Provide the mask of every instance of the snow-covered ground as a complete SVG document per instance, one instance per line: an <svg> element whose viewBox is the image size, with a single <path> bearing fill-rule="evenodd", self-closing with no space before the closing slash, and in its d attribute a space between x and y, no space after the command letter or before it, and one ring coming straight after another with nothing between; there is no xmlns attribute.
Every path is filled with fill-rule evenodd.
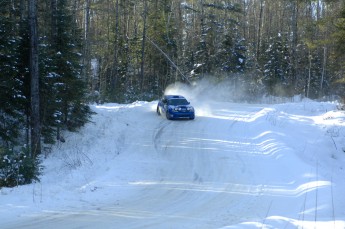
<svg viewBox="0 0 345 229"><path fill-rule="evenodd" d="M196 109L196 120L169 121L155 113L157 101L128 104L114 104L94 105L93 109L97 112L92 123L87 124L79 133L69 133L65 135L66 142L54 146L44 161L45 168L40 183L12 188L0 189L0 214L1 228L185 228L339 228L345 229L345 140L345 113L336 109L337 103L305 101L274 104L242 104L211 100L190 95L185 92Z"/></svg>

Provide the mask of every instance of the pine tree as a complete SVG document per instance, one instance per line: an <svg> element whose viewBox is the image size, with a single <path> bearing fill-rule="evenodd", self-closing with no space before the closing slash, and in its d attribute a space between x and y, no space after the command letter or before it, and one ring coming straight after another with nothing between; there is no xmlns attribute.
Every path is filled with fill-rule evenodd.
<svg viewBox="0 0 345 229"><path fill-rule="evenodd" d="M21 88L23 84L23 78L19 76L18 67L17 69L19 52L18 48L20 37L17 36L15 29L15 19L11 14L11 1L7 0L8 1L3 1L0 10L0 83L0 97L1 101L0 110L0 147L3 146L12 148L20 134L21 127L23 127L22 110L22 105L25 98Z"/></svg>
<svg viewBox="0 0 345 229"><path fill-rule="evenodd" d="M268 43L268 46L266 50L264 58L265 58L264 69L264 82L267 88L268 88L268 92L272 95L279 96L284 96L287 92L284 91L284 86L287 82L286 76L287 78L290 68L289 52L286 40L282 35L283 34L278 33L276 37L271 38Z"/></svg>
<svg viewBox="0 0 345 229"><path fill-rule="evenodd" d="M32 158L29 146L29 137L30 93L29 60L29 44L28 23L26 11L17 11L21 8L19 2L8 1L1 1L0 16L0 96L1 101L0 108L0 187L6 186L7 187L30 183L34 180L38 180L39 170L40 167L38 158Z"/></svg>
<svg viewBox="0 0 345 229"><path fill-rule="evenodd" d="M241 73L245 71L246 57L246 48L244 43L244 39L240 37L236 27L230 31L225 34L223 40L222 44L217 55L218 64L215 63L219 71L230 73Z"/></svg>
<svg viewBox="0 0 345 229"><path fill-rule="evenodd" d="M43 123L42 132L45 138L45 142L53 144L55 134L58 140L62 140L60 134L62 130L66 129L71 131L75 131L89 121L92 112L86 103L86 83L81 77L81 43L82 45L80 33L74 21L67 0L56 0L56 8L52 9L51 37L45 40L46 45L43 45L41 55L45 57L41 65L43 69L43 80L41 94L49 95L44 97L42 102L43 106L42 115Z"/></svg>
<svg viewBox="0 0 345 229"><path fill-rule="evenodd" d="M245 67L245 53L246 49L244 44L244 40L240 32L240 25L238 20L238 16L242 11L241 7L236 4L225 3L224 1L214 1L213 3L209 3L206 1L200 1L200 9L197 11L199 15L200 21L199 44L196 47L195 54L193 58L195 62L193 72L199 74L214 74L227 73L225 74L243 72Z"/></svg>
<svg viewBox="0 0 345 229"><path fill-rule="evenodd" d="M152 99L156 95L161 93L165 88L169 84L175 80L177 71L174 66L176 60L177 52L176 33L177 31L175 25L176 16L172 11L173 0L165 0L163 1L148 1L147 11L148 11L146 27L146 31L143 30L143 36L146 35L146 44L141 47L143 53L141 63L144 64L143 68L143 87L138 96L146 100Z"/></svg>
<svg viewBox="0 0 345 229"><path fill-rule="evenodd" d="M345 5L344 5L335 22L336 29L332 36L334 38L335 44L335 48L334 57L333 57L335 60L333 64L333 68L336 69L336 76L334 80L338 94L340 94L344 101L345 81L345 28Z"/></svg>

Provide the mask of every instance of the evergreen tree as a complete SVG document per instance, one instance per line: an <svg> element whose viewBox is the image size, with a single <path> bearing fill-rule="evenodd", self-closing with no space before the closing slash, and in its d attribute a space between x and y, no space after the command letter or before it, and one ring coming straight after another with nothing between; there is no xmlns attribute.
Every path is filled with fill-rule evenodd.
<svg viewBox="0 0 345 229"><path fill-rule="evenodd" d="M222 45L218 53L217 54L218 60L222 60L218 63L218 65L216 61L216 66L218 67L218 71L220 70L229 73L241 73L245 71L246 57L246 49L243 38L241 38L236 28L236 27L232 29L232 32L227 32L223 39Z"/></svg>
<svg viewBox="0 0 345 229"><path fill-rule="evenodd" d="M39 170L39 159L30 157L31 153L28 147L29 139L29 127L30 89L29 64L29 43L27 13L17 11L21 8L19 2L7 1L1 1L0 14L0 96L1 100L0 109L0 187L6 186L11 187L17 185L30 183L34 180L38 180Z"/></svg>
<svg viewBox="0 0 345 229"><path fill-rule="evenodd" d="M45 57L41 65L43 69L43 78L41 94L45 95L42 102L43 106L42 114L43 118L43 123L42 132L45 138L45 142L52 143L55 141L54 136L59 140L63 140L60 135L61 130L68 129L66 130L74 131L85 124L89 120L92 113L86 102L86 84L81 77L81 42L80 33L73 19L70 8L67 0L56 0L56 9L53 9L51 31L51 38L44 40L47 44L43 46L41 55Z"/></svg>
<svg viewBox="0 0 345 229"><path fill-rule="evenodd" d="M177 31L175 25L176 15L174 14L172 9L173 1L169 0L165 0L163 1L147 1L146 11L147 15L146 29L143 28L142 33L142 41L146 40L141 47L140 52L145 55L141 55L141 71L140 81L143 81L140 93L136 93L137 99L149 100L154 98L164 90L167 85L174 81L178 71L175 69L174 64L177 58L177 48L176 35Z"/></svg>
<svg viewBox="0 0 345 229"><path fill-rule="evenodd" d="M200 12L199 10L200 18L200 30L199 43L193 57L195 61L193 72L199 74L205 74L234 73L243 72L245 64L245 54L246 50L243 37L239 31L240 26L238 20L238 16L242 11L239 5L227 3L223 1L214 1L214 3L209 3L201 1Z"/></svg>
<svg viewBox="0 0 345 229"><path fill-rule="evenodd" d="M335 49L333 58L335 59L333 62L332 67L337 70L335 70L336 76L333 81L335 83L336 87L335 87L337 94L340 94L344 101L345 81L345 28L345 5L344 5L335 21L336 30L335 31L332 35L334 39L335 43Z"/></svg>
<svg viewBox="0 0 345 229"><path fill-rule="evenodd" d="M21 82L20 89L23 95L21 102L20 111L23 115L22 116L27 120L23 120L25 123L25 132L24 130L26 137L26 144L29 145L29 140L30 120L29 122L30 116L30 107L31 105L30 100L30 96L31 91L30 86L30 74L29 70L30 52L29 24L26 17L22 17L20 21L19 34L18 50L21 50L18 53L18 63L17 65L19 82Z"/></svg>
<svg viewBox="0 0 345 229"><path fill-rule="evenodd" d="M11 14L11 1L7 0L2 2L0 10L0 97L1 101L0 108L0 146L2 146L10 148L14 146L17 139L20 135L20 131L23 126L22 109L25 97L21 89L23 84L23 78L19 76L18 65L19 52L18 47L20 39L16 32L15 27L16 19Z"/></svg>
<svg viewBox="0 0 345 229"><path fill-rule="evenodd" d="M287 92L283 90L287 83L287 78L290 68L289 52L286 40L280 33L275 37L271 38L268 43L268 46L265 53L264 72L264 82L268 90L269 94L277 96L284 96Z"/></svg>

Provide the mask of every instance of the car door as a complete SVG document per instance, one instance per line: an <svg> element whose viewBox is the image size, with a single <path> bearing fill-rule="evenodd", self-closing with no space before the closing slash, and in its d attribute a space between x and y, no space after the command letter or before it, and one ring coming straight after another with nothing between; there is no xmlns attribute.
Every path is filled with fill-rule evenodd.
<svg viewBox="0 0 345 229"><path fill-rule="evenodd" d="M166 107L167 101L165 97L162 97L158 104L159 113L164 113L167 111L165 110L167 106Z"/></svg>
<svg viewBox="0 0 345 229"><path fill-rule="evenodd" d="M168 109L168 105L167 104L168 100L164 97L162 100L162 104L163 112L166 113Z"/></svg>

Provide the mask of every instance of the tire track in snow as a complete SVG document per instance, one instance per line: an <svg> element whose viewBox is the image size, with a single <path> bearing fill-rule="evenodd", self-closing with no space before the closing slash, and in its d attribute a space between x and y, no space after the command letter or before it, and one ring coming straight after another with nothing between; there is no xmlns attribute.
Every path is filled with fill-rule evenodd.
<svg viewBox="0 0 345 229"><path fill-rule="evenodd" d="M157 128L156 129L153 134L152 139L154 147L156 151L157 152L161 150L159 150L160 140L165 128L171 124L171 122L166 122L168 121L164 120L159 123L159 127Z"/></svg>

